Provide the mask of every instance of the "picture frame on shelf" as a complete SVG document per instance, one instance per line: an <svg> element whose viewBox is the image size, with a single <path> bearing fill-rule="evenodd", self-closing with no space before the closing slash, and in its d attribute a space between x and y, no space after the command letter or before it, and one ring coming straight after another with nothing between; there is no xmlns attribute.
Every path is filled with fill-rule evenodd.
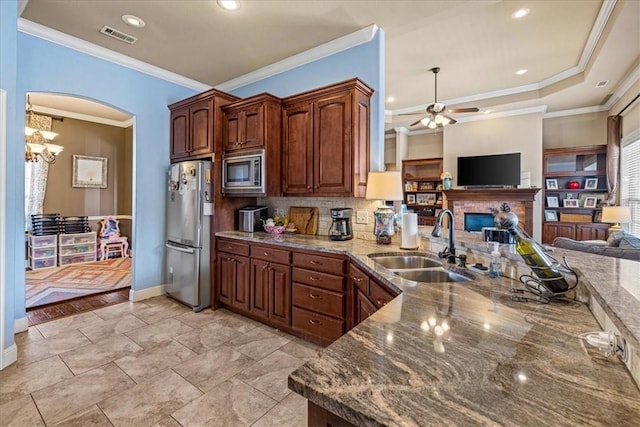
<svg viewBox="0 0 640 427"><path fill-rule="evenodd" d="M416 204L416 198L414 194L408 194L406 195L407 203L408 205L412 205Z"/></svg>
<svg viewBox="0 0 640 427"><path fill-rule="evenodd" d="M558 216L556 211L554 210L545 210L545 221L550 222L557 222L558 220Z"/></svg>
<svg viewBox="0 0 640 427"><path fill-rule="evenodd" d="M580 207L579 203L579 199L564 199L563 202L563 207L568 208L578 208Z"/></svg>
<svg viewBox="0 0 640 427"><path fill-rule="evenodd" d="M546 189L551 190L558 190L558 183L557 179L546 179Z"/></svg>
<svg viewBox="0 0 640 427"><path fill-rule="evenodd" d="M412 187L412 183L411 182L407 182L406 184L405 182L405 191L408 192L413 191Z"/></svg>
<svg viewBox="0 0 640 427"><path fill-rule="evenodd" d="M547 196L547 207L554 208L560 207L559 206L559 200L557 196Z"/></svg>
<svg viewBox="0 0 640 427"><path fill-rule="evenodd" d="M597 206L598 201L598 197L585 197L583 206L586 208L596 208Z"/></svg>
<svg viewBox="0 0 640 427"><path fill-rule="evenodd" d="M587 178L585 181L585 186L584 188L588 190L590 189L593 190L598 188L598 178Z"/></svg>
<svg viewBox="0 0 640 427"><path fill-rule="evenodd" d="M434 186L432 182L420 182L419 185L419 191L430 191L434 190Z"/></svg>
<svg viewBox="0 0 640 427"><path fill-rule="evenodd" d="M427 194L417 194L416 197L416 201L418 205L428 205Z"/></svg>

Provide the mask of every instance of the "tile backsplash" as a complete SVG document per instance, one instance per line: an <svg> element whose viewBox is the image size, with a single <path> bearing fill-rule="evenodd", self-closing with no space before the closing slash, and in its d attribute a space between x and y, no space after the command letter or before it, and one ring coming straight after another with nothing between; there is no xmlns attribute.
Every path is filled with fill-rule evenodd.
<svg viewBox="0 0 640 427"><path fill-rule="evenodd" d="M348 197L268 197L266 198L258 198L258 204L268 206L268 212L270 216L274 216L275 209L283 209L286 213L290 207L318 207L319 211L319 216L318 235L328 235L332 220L330 214L330 209L335 208L353 208L352 224L353 232L355 238L366 240L375 240L373 233L373 228L374 220L373 213L379 205L379 201ZM363 211L368 211L368 224L356 224L356 214L358 210Z"/></svg>

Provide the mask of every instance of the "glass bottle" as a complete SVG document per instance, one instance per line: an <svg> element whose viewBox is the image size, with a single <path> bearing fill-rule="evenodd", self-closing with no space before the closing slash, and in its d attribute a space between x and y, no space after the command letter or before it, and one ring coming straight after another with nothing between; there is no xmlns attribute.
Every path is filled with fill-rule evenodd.
<svg viewBox="0 0 640 427"><path fill-rule="evenodd" d="M514 238L516 251L523 259L541 281L544 287L552 293L562 293L568 290L569 286L564 277L554 266L553 261L546 255L541 247L532 239L523 236L514 226L507 230Z"/></svg>

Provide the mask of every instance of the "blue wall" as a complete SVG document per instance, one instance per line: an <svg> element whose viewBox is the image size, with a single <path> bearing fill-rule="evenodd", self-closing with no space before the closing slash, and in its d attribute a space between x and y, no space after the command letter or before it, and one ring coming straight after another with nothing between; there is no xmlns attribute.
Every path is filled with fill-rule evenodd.
<svg viewBox="0 0 640 427"><path fill-rule="evenodd" d="M16 254L23 254L25 250L19 251L15 250L19 237L24 233L16 233L15 229L24 230L15 227L15 222L19 216L23 222L24 214L22 213L17 217L15 213L18 205L23 203L14 192L18 178L18 163L15 159L15 148L11 147L11 141L16 140L15 136L19 128L16 111L17 99L16 95L17 29L17 2L0 1L0 88L7 92L6 132L7 142L6 153L0 151L0 156L6 156L5 178L0 176L0 185L3 185L6 193L6 212L0 212L0 216L6 220L6 235L0 235L0 239L4 239L5 253L0 255L4 257L5 264L4 278L6 284L5 299L0 302L4 319L4 342L0 344L0 352L13 344L14 303L16 292L14 285L16 281L16 265L23 266L20 274L24 275L23 260L17 263ZM22 147L21 156L24 156L24 148ZM24 167L22 167L22 175L24 175ZM24 179L21 186L24 187ZM22 293L24 299L24 287ZM21 311L25 311L23 306Z"/></svg>
<svg viewBox="0 0 640 427"><path fill-rule="evenodd" d="M279 97L284 97L349 79L358 77L375 91L371 101L371 170L381 170L384 163L384 36L383 30L379 29L371 41L285 72L233 90L231 93L240 97L246 97L264 92L268 92Z"/></svg>

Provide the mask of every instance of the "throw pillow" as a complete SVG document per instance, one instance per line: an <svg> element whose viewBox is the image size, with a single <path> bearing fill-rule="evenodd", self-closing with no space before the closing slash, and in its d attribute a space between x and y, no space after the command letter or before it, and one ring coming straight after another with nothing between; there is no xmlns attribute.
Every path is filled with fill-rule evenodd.
<svg viewBox="0 0 640 427"><path fill-rule="evenodd" d="M640 238L637 237L630 234L626 234L621 241L619 245L620 248L629 248L640 249Z"/></svg>
<svg viewBox="0 0 640 427"><path fill-rule="evenodd" d="M619 246L621 241L624 237L625 235L625 231L623 230L618 230L620 231L615 231L610 234L607 240L607 246L613 247L617 247Z"/></svg>

